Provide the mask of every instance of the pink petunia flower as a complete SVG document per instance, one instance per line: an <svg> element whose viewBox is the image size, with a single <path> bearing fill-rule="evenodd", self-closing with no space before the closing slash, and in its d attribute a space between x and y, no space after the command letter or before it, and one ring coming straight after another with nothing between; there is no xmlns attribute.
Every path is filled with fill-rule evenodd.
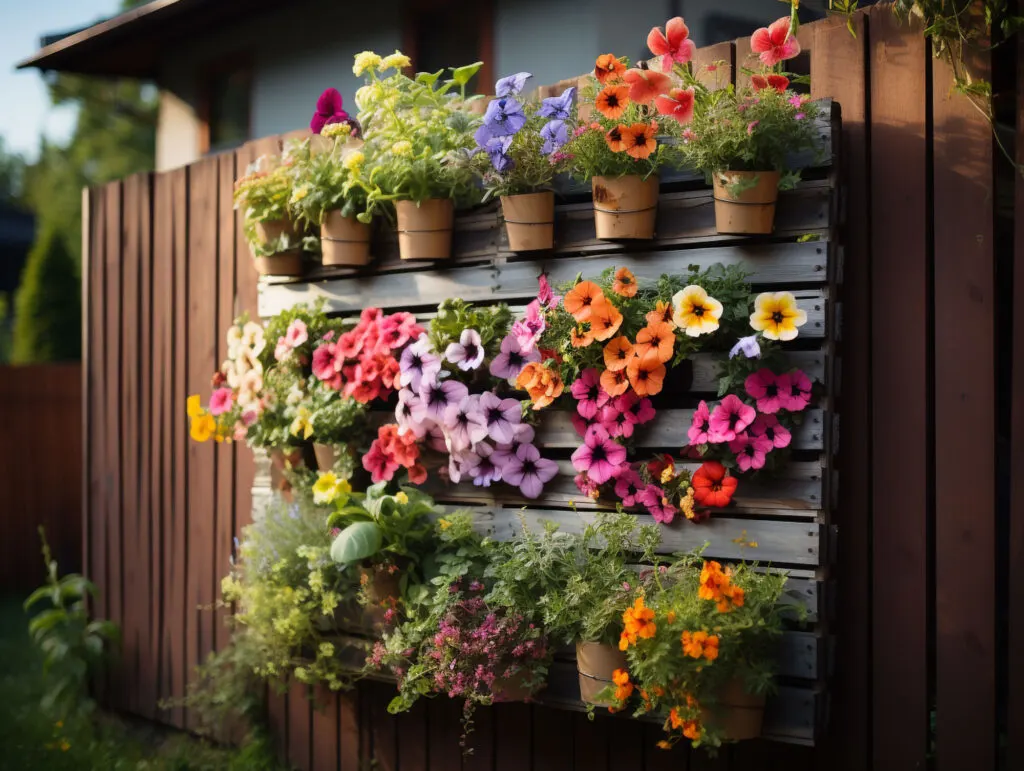
<svg viewBox="0 0 1024 771"><path fill-rule="evenodd" d="M538 277L539 288L537 296L537 301L542 305L550 309L557 307L562 298L555 294L548 281L546 274L542 274Z"/></svg>
<svg viewBox="0 0 1024 771"><path fill-rule="evenodd" d="M466 329L461 332L459 343L450 343L445 351L445 358L450 362L457 365L463 371L475 370L484 360L485 352L479 332L473 329Z"/></svg>
<svg viewBox="0 0 1024 771"><path fill-rule="evenodd" d="M337 372L335 368L335 348L334 344L328 343L323 343L314 350L312 362L312 372L315 377L323 381L327 381L334 377Z"/></svg>
<svg viewBox="0 0 1024 771"><path fill-rule="evenodd" d="M749 435L757 437L764 437L771 442L773 448L785 448L791 443L791 434L788 429L781 425L774 415L759 414L748 429Z"/></svg>
<svg viewBox="0 0 1024 771"><path fill-rule="evenodd" d="M624 409L630 416L633 423L637 425L642 425L654 419L656 412L652 402L649 398L637 398L631 390L628 394L634 397ZM622 399L626 394L617 398Z"/></svg>
<svg viewBox="0 0 1024 771"><path fill-rule="evenodd" d="M782 408L791 412L799 412L806 408L810 401L812 388L812 383L809 377L799 369L779 377L778 384ZM781 378L786 378L785 382Z"/></svg>
<svg viewBox="0 0 1024 771"><path fill-rule="evenodd" d="M577 411L579 415L588 420L592 420L597 416L598 412L608 401L610 397L603 389L600 384L600 374L596 368L586 368L572 384L570 389L573 397L577 400Z"/></svg>
<svg viewBox="0 0 1024 771"><path fill-rule="evenodd" d="M773 449L770 440L763 436L753 436L747 433L742 433L729 443L729 449L736 455L738 468L742 471L761 469L765 465L766 453Z"/></svg>
<svg viewBox="0 0 1024 771"><path fill-rule="evenodd" d="M577 471L586 472L597 484L602 484L612 478L626 459L626 448L612 440L608 432L603 426L595 424L590 427L584 439L584 444L575 450L571 457L574 467Z"/></svg>
<svg viewBox="0 0 1024 771"><path fill-rule="evenodd" d="M512 324L509 332L519 344L521 351L525 353L534 349L546 327L546 322L540 310L540 302L535 300L528 304L523 317Z"/></svg>
<svg viewBox="0 0 1024 771"><path fill-rule="evenodd" d="M663 524L670 524L678 510L667 498L663 489L657 485L651 484L643 488L636 496L636 502L647 509L656 522Z"/></svg>
<svg viewBox="0 0 1024 771"><path fill-rule="evenodd" d="M475 395L466 395L458 403L449 405L444 411L442 423L450 439L453 448L459 450L469 450L488 436L488 429L484 416L479 408L479 397Z"/></svg>
<svg viewBox="0 0 1024 771"><path fill-rule="evenodd" d="M541 355L535 346L525 351L516 337L510 334L501 341L499 353L493 359L489 368L490 374L494 377L512 381L517 377L527 363L540 361Z"/></svg>
<svg viewBox="0 0 1024 771"><path fill-rule="evenodd" d="M400 359L400 371L399 384L403 386L409 386L414 390L419 390L424 379L431 381L436 379L441 369L442 363L440 357L436 355L425 333L419 337L417 341L403 350Z"/></svg>
<svg viewBox="0 0 1024 771"><path fill-rule="evenodd" d="M585 472L581 472L574 477L574 482L580 493L589 498L597 499L599 492L599 485Z"/></svg>
<svg viewBox="0 0 1024 771"><path fill-rule="evenodd" d="M756 410L742 401L734 394L730 394L723 399L711 414L709 421L709 438L712 443L728 442L734 440L738 434L748 427L756 416Z"/></svg>
<svg viewBox="0 0 1024 771"><path fill-rule="evenodd" d="M468 473L475 486L488 487L493 483L502 480L501 468L495 462L493 458L494 448L485 442L480 442L474 449L475 460L471 462Z"/></svg>
<svg viewBox="0 0 1024 771"><path fill-rule="evenodd" d="M639 474L632 467L624 466L620 470L615 479L615 493L625 507L631 507L635 505L637 496L643 486L643 482Z"/></svg>
<svg viewBox="0 0 1024 771"><path fill-rule="evenodd" d="M620 407L619 397L608 402L598 413L598 421L593 425L600 425L605 428L609 435L614 438L623 437L628 438L633 435L635 423L632 414Z"/></svg>
<svg viewBox="0 0 1024 771"><path fill-rule="evenodd" d="M372 481L376 483L383 481L390 481L399 467L399 463L383 451L378 440L374 440L369 451L363 456L362 463L364 469L370 472Z"/></svg>
<svg viewBox="0 0 1024 771"><path fill-rule="evenodd" d="M289 325L286 332L285 339L288 345L294 349L305 343L308 339L308 329L306 323L300 319L294 319Z"/></svg>
<svg viewBox="0 0 1024 771"><path fill-rule="evenodd" d="M711 443L710 432L710 411L706 402L702 400L695 411L692 419L691 426L687 432L690 445L694 446Z"/></svg>
<svg viewBox="0 0 1024 771"><path fill-rule="evenodd" d="M766 66L771 67L782 61L791 59L798 55L801 49L799 42L791 32L791 22L789 17L781 17L766 28L759 28L751 35L751 51L759 55L761 62Z"/></svg>
<svg viewBox="0 0 1024 771"><path fill-rule="evenodd" d="M423 438L429 427L429 423L416 420L414 416L421 403L421 399L417 393L407 388L398 390L398 402L395 409L396 421L402 431L410 431L418 438Z"/></svg>
<svg viewBox="0 0 1024 771"><path fill-rule="evenodd" d="M503 467L511 458L515 456L521 446L532 443L535 437L535 432L533 427L526 423L521 423L515 427L514 434L510 442L497 444L494 451L494 461Z"/></svg>
<svg viewBox="0 0 1024 771"><path fill-rule="evenodd" d="M278 340L275 346L274 353L274 357L277 362L284 362L289 358L292 352L292 348L288 344L284 336L281 336Z"/></svg>
<svg viewBox="0 0 1024 771"><path fill-rule="evenodd" d="M421 421L428 417L435 422L440 424L444 422L445 410L451 405L460 403L468 394L468 389L463 383L453 380L438 380L431 382L422 381L419 393L422 402L413 411L414 420Z"/></svg>
<svg viewBox="0 0 1024 771"><path fill-rule="evenodd" d="M234 398L234 394L231 388L223 387L215 390L212 394L210 399L209 410L210 414L216 416L228 412L231 408Z"/></svg>
<svg viewBox="0 0 1024 771"><path fill-rule="evenodd" d="M769 368L762 368L747 377L744 384L746 392L750 397L756 400L757 411L768 414L775 414L782 406L782 399L780 393L780 383L778 377Z"/></svg>

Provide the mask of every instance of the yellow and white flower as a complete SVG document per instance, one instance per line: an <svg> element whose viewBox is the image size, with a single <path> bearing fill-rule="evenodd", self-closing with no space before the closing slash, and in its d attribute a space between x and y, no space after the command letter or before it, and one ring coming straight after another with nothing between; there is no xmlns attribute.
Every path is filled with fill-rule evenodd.
<svg viewBox="0 0 1024 771"><path fill-rule="evenodd" d="M766 292L758 295L755 301L755 310L750 317L750 324L753 329L760 332L766 339L788 341L795 339L798 335L798 328L807 322L807 312L798 308L794 295L790 292Z"/></svg>
<svg viewBox="0 0 1024 771"><path fill-rule="evenodd" d="M676 326L684 331L688 337L696 337L716 331L719 327L719 320L723 311L723 307L721 303L708 295L704 289L697 285L689 285L672 297L672 319Z"/></svg>
<svg viewBox="0 0 1024 771"><path fill-rule="evenodd" d="M392 144L392 151L395 155L402 156L407 156L412 154L412 146L410 142L406 140L401 140Z"/></svg>

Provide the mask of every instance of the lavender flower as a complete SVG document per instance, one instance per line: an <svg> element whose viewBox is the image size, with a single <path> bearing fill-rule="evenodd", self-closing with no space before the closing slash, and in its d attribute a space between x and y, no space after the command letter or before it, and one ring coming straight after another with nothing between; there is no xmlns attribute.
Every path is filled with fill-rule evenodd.
<svg viewBox="0 0 1024 771"><path fill-rule="evenodd" d="M491 136L486 126L481 126L474 136L481 150L487 153L492 165L498 173L503 173L514 166L514 162L508 154L512 141L512 136Z"/></svg>
<svg viewBox="0 0 1024 771"><path fill-rule="evenodd" d="M521 423L522 412L520 402L512 398L502 399L492 392L486 392L479 397L479 410L484 420L488 435L496 442L505 443L511 442L515 434L516 426Z"/></svg>
<svg viewBox="0 0 1024 771"><path fill-rule="evenodd" d="M428 427L427 423L416 419L415 414L422 405L422 400L416 392L406 388L398 390L398 403L395 410L396 421L402 431L412 431L417 438L422 438L426 432Z"/></svg>
<svg viewBox="0 0 1024 771"><path fill-rule="evenodd" d="M520 72L513 75L502 78L497 81L495 88L495 93L498 98L518 95L524 88L527 80L533 77L531 73L525 72Z"/></svg>
<svg viewBox="0 0 1024 771"><path fill-rule="evenodd" d="M542 154L549 155L560 149L568 141L568 135L566 125L563 120L550 120L540 131L540 136L545 139L542 149Z"/></svg>
<svg viewBox="0 0 1024 771"><path fill-rule="evenodd" d="M492 458L493 461L500 466L504 466L509 460L515 456L521 446L532 443L535 437L535 429L530 425L525 423L521 423L515 427L513 436L510 442L506 443L499 443L495 449Z"/></svg>
<svg viewBox="0 0 1024 771"><path fill-rule="evenodd" d="M761 354L760 347L756 335L749 336L740 338L737 342L731 349L729 353L729 358L732 359L742 352L746 358L758 358Z"/></svg>
<svg viewBox="0 0 1024 771"><path fill-rule="evenodd" d="M445 410L451 405L460 403L468 394L468 389L463 383L453 380L437 380L433 382L423 382L419 393L421 402L413 408L412 416L415 421L422 422L426 417L437 423L443 423Z"/></svg>
<svg viewBox="0 0 1024 771"><path fill-rule="evenodd" d="M501 469L497 466L492 458L495 449L485 442L480 442L474 449L475 459L468 472L475 486L488 487L494 482L501 481Z"/></svg>
<svg viewBox="0 0 1024 771"><path fill-rule="evenodd" d="M520 343L513 335L509 334L501 341L499 354L492 360L489 370L492 376L512 381L517 377L527 362L540 361L540 352L534 347L524 352Z"/></svg>
<svg viewBox="0 0 1024 771"><path fill-rule="evenodd" d="M434 380L441 369L441 358L435 354L427 336L423 333L413 345L407 347L402 353L400 361L400 371L399 384L403 386L410 386L414 391L419 391L422 379Z"/></svg>
<svg viewBox="0 0 1024 771"><path fill-rule="evenodd" d="M466 371L476 369L483 361L485 352L479 332L473 329L466 329L461 332L459 343L450 343L445 352L445 358L450 362L457 365L461 370Z"/></svg>
<svg viewBox="0 0 1024 771"><path fill-rule="evenodd" d="M512 136L522 129L526 122L526 117L521 104L511 97L497 98L489 103L483 118L483 124L487 129L492 137Z"/></svg>
<svg viewBox="0 0 1024 771"><path fill-rule="evenodd" d="M560 121L564 121L571 117L571 112L576 93L576 87L570 87L559 96L545 98L537 114L541 117L550 118Z"/></svg>
<svg viewBox="0 0 1024 771"><path fill-rule="evenodd" d="M556 462L551 460L542 458L537 448L531 444L523 444L518 449L515 455L508 459L501 469L502 477L508 484L519 487L522 494L528 498L537 498L541 494L544 485L558 473L558 466Z"/></svg>
<svg viewBox="0 0 1024 771"><path fill-rule="evenodd" d="M445 409L442 423L444 427L452 448L457 451L471 449L474 445L487 437L488 429L483 415L479 408L479 397L472 395L468 395L456 404L452 404Z"/></svg>

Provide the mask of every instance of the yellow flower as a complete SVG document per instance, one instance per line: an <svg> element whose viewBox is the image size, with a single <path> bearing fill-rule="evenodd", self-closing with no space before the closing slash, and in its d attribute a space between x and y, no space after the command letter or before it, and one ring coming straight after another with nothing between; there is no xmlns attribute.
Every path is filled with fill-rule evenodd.
<svg viewBox="0 0 1024 771"><path fill-rule="evenodd" d="M392 147L392 151L395 155L404 156L410 155L412 151L412 146L410 142L402 139L401 141L395 142Z"/></svg>
<svg viewBox="0 0 1024 771"><path fill-rule="evenodd" d="M438 520L438 525L441 531L446 530L451 526L451 522L446 519L442 518Z"/></svg>
<svg viewBox="0 0 1024 771"><path fill-rule="evenodd" d="M351 132L351 127L348 123L341 122L337 123L334 123L324 126L320 133L322 137L330 138L347 137Z"/></svg>
<svg viewBox="0 0 1024 771"><path fill-rule="evenodd" d="M408 495L404 491L400 491L395 495L395 499L401 504L404 505L408 504L409 500Z"/></svg>
<svg viewBox="0 0 1024 771"><path fill-rule="evenodd" d="M65 740L62 740L60 746L61 751L63 752L67 752L70 748L70 743Z"/></svg>
<svg viewBox="0 0 1024 771"><path fill-rule="evenodd" d="M306 186L302 186L296 188L293 192L291 199L292 203L296 203L300 201L306 197L309 193L309 188Z"/></svg>
<svg viewBox="0 0 1024 771"><path fill-rule="evenodd" d="M672 481L675 477L674 472L674 468L671 466L667 466L661 473L660 478L661 483L668 483Z"/></svg>
<svg viewBox="0 0 1024 771"><path fill-rule="evenodd" d="M199 442L206 442L212 437L217 428L216 420L210 415L205 413L192 418L190 426L190 435L193 440Z"/></svg>
<svg viewBox="0 0 1024 771"><path fill-rule="evenodd" d="M383 93L381 87L378 83L371 83L358 89L355 94L355 102L360 109L365 109L381 98Z"/></svg>
<svg viewBox="0 0 1024 771"><path fill-rule="evenodd" d="M309 439L313 432L313 428L310 411L304 407L299 407L296 416L290 426L290 433L294 436Z"/></svg>
<svg viewBox="0 0 1024 771"><path fill-rule="evenodd" d="M411 67L411 59L397 50L392 54L384 57L381 63L381 69L387 69L393 68L399 70Z"/></svg>
<svg viewBox="0 0 1024 771"><path fill-rule="evenodd" d="M692 487L688 487L685 495L680 498L679 507L687 519L691 520L695 518L694 503L694 490Z"/></svg>
<svg viewBox="0 0 1024 771"><path fill-rule="evenodd" d="M187 416L190 418L195 418L204 413L200 400L200 396L197 394L188 396L187 401Z"/></svg>
<svg viewBox="0 0 1024 771"><path fill-rule="evenodd" d="M788 341L797 338L798 328L806 323L807 315L805 311L798 308L793 294L789 292L766 292L758 295L755 301L755 311L750 317L750 324L753 329L762 333L766 339Z"/></svg>
<svg viewBox="0 0 1024 771"><path fill-rule="evenodd" d="M672 297L672 319L676 326L685 331L687 336L695 337L716 331L719 326L719 319L724 311L721 303L708 295L704 289L697 285L689 285Z"/></svg>
<svg viewBox="0 0 1024 771"><path fill-rule="evenodd" d="M354 59L353 72L356 76L360 76L367 70L375 70L382 62L382 58L376 53L369 51L364 51L355 55Z"/></svg>
<svg viewBox="0 0 1024 771"><path fill-rule="evenodd" d="M365 161L365 154L359 151L355 151L344 156L342 160L343 167L350 172L357 173L362 165Z"/></svg>
<svg viewBox="0 0 1024 771"><path fill-rule="evenodd" d="M320 474L312 489L314 502L318 504L330 504L335 500L338 494L337 486L338 482L337 476L332 472L326 472Z"/></svg>

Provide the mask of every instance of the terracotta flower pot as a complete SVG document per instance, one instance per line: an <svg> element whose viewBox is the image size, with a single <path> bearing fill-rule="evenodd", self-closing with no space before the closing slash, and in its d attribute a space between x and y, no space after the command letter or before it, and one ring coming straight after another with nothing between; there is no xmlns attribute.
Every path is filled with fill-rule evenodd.
<svg viewBox="0 0 1024 771"><path fill-rule="evenodd" d="M269 453L271 464L271 488L290 496L291 486L284 474L285 469L299 468L305 465L302 448L290 448L286 451L281 449L272 449Z"/></svg>
<svg viewBox="0 0 1024 771"><path fill-rule="evenodd" d="M338 456L336 449L333 445L314 443L313 448L319 470L324 471L329 471L333 468Z"/></svg>
<svg viewBox="0 0 1024 771"><path fill-rule="evenodd" d="M288 234L290 242L297 242L299 237L299 233L293 222L287 218L278 218L280 219L267 220L255 223L255 229L256 235L261 243L266 243L270 241L277 240L282 234Z"/></svg>
<svg viewBox="0 0 1024 771"><path fill-rule="evenodd" d="M546 683L538 686L531 686L528 675L524 672L519 673L510 678L499 678L494 681L492 688L492 694L495 702L521 702L529 700L545 687Z"/></svg>
<svg viewBox="0 0 1024 771"><path fill-rule="evenodd" d="M575 645L581 700L587 703L599 706L609 706L613 700L598 699L597 694L613 683L612 676L615 669L625 669L627 665L625 653L610 645L590 642L580 642Z"/></svg>
<svg viewBox="0 0 1024 771"><path fill-rule="evenodd" d="M411 201L400 201L396 203L397 223L400 258L404 260L433 260L448 259L451 255L452 234L454 223L454 206L451 199L429 199L418 204Z"/></svg>
<svg viewBox="0 0 1024 771"><path fill-rule="evenodd" d="M322 264L326 266L366 266L370 261L370 246L371 230L370 225L360 222L354 217L344 217L339 210L327 212L321 227L321 240Z"/></svg>
<svg viewBox="0 0 1024 771"><path fill-rule="evenodd" d="M510 250L516 252L547 250L553 248L554 196L553 191L542 192L501 197L502 210L507 230Z"/></svg>
<svg viewBox="0 0 1024 771"><path fill-rule="evenodd" d="M654 237L659 189L658 177L652 176L645 180L638 175L625 175L620 177L609 177L595 176L592 180L593 203L597 238L606 240L625 239L650 239Z"/></svg>
<svg viewBox="0 0 1024 771"><path fill-rule="evenodd" d="M776 171L724 171L715 173L713 180L717 232L721 234L770 234L773 229L780 173ZM741 183L745 188L733 196L729 191L729 187Z"/></svg>
<svg viewBox="0 0 1024 771"><path fill-rule="evenodd" d="M702 709L702 722L715 727L722 732L728 741L741 741L756 738L761 735L765 703L765 697L751 694L746 691L741 681L737 678L730 681L724 688L716 705L708 709Z"/></svg>
<svg viewBox="0 0 1024 771"><path fill-rule="evenodd" d="M267 256L254 257L256 269L259 275L284 276L301 276L303 272L303 262L301 250L296 249Z"/></svg>

